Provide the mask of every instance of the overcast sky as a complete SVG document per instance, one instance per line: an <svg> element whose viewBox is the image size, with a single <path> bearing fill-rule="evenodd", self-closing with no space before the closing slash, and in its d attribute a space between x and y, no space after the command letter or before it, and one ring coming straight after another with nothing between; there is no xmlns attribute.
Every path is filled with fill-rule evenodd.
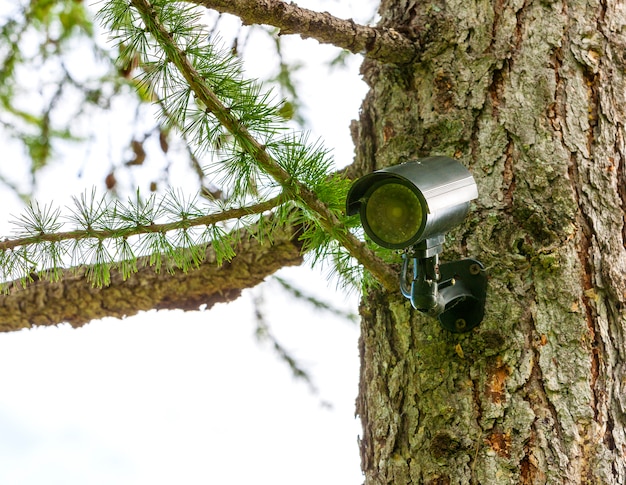
<svg viewBox="0 0 626 485"><path fill-rule="evenodd" d="M0 334L0 466L0 483L13 485L144 484L228 484L268 483L275 485L334 483L361 484L357 438L360 426L353 413L358 381L358 325L294 301L274 281L260 288L246 291L238 301L202 312L148 312L124 320L104 319L75 330L65 325ZM353 151L349 133L350 120L358 117L358 108L367 88L358 76L359 59L353 57L345 71L331 71L319 64L338 53L311 40L292 39L284 52L288 59L306 61L308 66L298 74L314 138L319 137L334 151L339 167L351 162ZM107 167L93 162L72 190L68 184L69 174L77 174L83 166L81 160L72 159L70 164L52 166L37 195L42 202L67 202L68 196L102 183ZM264 308L275 335L311 373L318 391L314 394L304 382L294 380L287 366L276 358L269 347L255 341L253 300L263 296ZM317 271L301 268L286 268L280 274L294 284L356 312L358 295L346 296ZM369 14L358 1L308 1L301 5L358 19ZM252 77L262 77L269 45L251 42L246 58L258 61L248 66ZM9 213L15 213L15 205L3 204L1 231L7 233Z"/></svg>

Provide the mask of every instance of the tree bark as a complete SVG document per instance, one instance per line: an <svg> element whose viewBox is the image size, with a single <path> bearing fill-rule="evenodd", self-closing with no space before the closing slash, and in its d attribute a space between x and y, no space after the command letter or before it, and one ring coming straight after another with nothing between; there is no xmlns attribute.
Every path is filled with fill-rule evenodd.
<svg viewBox="0 0 626 485"><path fill-rule="evenodd" d="M419 60L409 66L394 66L366 58L361 71L371 88L354 133L358 148L354 176L416 157L431 155L453 156L466 165L477 180L480 196L464 226L448 235L442 261L471 256L481 260L488 269L489 285L486 316L480 326L469 334L449 334L435 320L419 314L397 292L371 292L362 303L361 374L357 411L362 421L361 457L366 484L541 484L626 483L625 311L626 261L624 211L626 207L625 85L626 17L623 4L615 0L570 2L529 0L465 2L457 0L426 2L382 0L380 27L397 29L424 47Z"/></svg>

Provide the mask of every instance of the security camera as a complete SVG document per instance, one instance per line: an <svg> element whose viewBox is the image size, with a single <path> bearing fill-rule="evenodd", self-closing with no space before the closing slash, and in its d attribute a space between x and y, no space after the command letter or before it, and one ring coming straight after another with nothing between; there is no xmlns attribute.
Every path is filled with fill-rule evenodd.
<svg viewBox="0 0 626 485"><path fill-rule="evenodd" d="M465 218L469 210L470 201L478 197L477 185L471 173L456 160L441 156L434 156L386 168L366 175L354 183L350 189L347 199L347 215L353 215L359 212L364 230L377 245L392 249L403 249L431 239L439 240L441 236L460 224Z"/></svg>
<svg viewBox="0 0 626 485"><path fill-rule="evenodd" d="M416 309L439 318L444 327L453 332L465 332L476 326L483 319L486 288L486 278L483 266L480 262L470 259L439 265L438 256L441 252L446 233L463 222L470 208L470 202L478 197L477 185L471 173L458 161L444 156L434 156L404 163L367 174L352 184L347 197L346 210L348 215L359 214L364 231L374 243L386 248L404 250L404 262L400 280L401 291L410 300ZM408 271L411 260L413 264L412 276Z"/></svg>

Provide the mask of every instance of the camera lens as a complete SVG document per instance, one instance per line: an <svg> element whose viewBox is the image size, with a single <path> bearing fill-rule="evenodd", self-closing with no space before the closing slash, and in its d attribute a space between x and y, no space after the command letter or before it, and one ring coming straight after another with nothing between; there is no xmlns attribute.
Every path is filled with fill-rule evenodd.
<svg viewBox="0 0 626 485"><path fill-rule="evenodd" d="M416 193L404 184L388 182L374 186L367 197L365 208L365 219L371 232L370 236L374 236L382 242L392 246L401 245L411 240L420 229L423 215L420 201Z"/></svg>

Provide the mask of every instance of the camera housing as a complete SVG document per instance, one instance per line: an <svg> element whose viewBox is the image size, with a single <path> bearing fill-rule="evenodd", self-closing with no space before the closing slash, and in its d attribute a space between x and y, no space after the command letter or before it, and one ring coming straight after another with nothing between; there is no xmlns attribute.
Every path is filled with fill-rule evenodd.
<svg viewBox="0 0 626 485"><path fill-rule="evenodd" d="M462 223L469 210L470 201L478 197L477 185L471 173L456 160L442 156L434 156L404 163L367 174L352 185L347 197L347 215L354 215L359 213L363 227L368 236L378 245L391 249L402 249L413 246L423 241L439 239L451 229Z"/></svg>
<svg viewBox="0 0 626 485"><path fill-rule="evenodd" d="M349 216L359 214L365 232L373 242L385 248L404 250L400 284L401 291L417 310L438 317L443 327L454 333L469 331L483 321L487 282L484 266L478 261L471 259L439 264L438 256L442 251L446 233L463 222L469 211L471 201L478 197L477 185L472 175L460 162L445 156L433 156L404 163L367 174L352 184L346 202L346 211Z"/></svg>

